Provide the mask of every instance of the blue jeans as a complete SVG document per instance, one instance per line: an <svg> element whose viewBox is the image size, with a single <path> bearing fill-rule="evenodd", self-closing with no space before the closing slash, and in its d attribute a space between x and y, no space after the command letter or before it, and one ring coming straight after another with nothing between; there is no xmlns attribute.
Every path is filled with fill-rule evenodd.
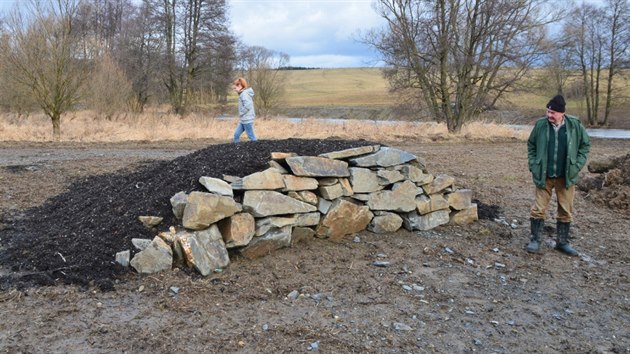
<svg viewBox="0 0 630 354"><path fill-rule="evenodd" d="M256 141L257 139L254 133L253 128L253 123L238 123L238 124L234 133L234 138L233 142L235 143L239 143L240 137L244 131L246 133L250 141Z"/></svg>

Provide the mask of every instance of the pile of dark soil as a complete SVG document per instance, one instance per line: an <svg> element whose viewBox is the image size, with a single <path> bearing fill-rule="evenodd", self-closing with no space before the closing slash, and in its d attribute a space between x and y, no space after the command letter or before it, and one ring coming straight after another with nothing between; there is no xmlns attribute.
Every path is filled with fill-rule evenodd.
<svg viewBox="0 0 630 354"><path fill-rule="evenodd" d="M62 283L86 286L92 284L104 290L112 289L114 281L128 270L116 266L114 259L117 252L133 248L131 238L153 238L156 232L147 229L136 219L141 215L162 216L164 228L178 224L171 212L170 197L180 191L204 190L197 180L202 176L220 178L224 175L243 176L266 169L272 152L294 152L300 155L309 156L375 143L367 141L287 139L214 145L174 160L149 163L135 172L122 172L93 176L74 181L68 191L46 201L42 206L25 211L24 217L12 221L2 233L3 250L0 256L0 265L11 273L0 278L0 288L47 285Z"/></svg>
<svg viewBox="0 0 630 354"><path fill-rule="evenodd" d="M598 204L607 206L612 209L619 210L630 210L630 154L605 160L604 162L598 160L597 167L589 165L589 171L593 173L581 179L578 184L578 188L583 191L588 193L586 197Z"/></svg>
<svg viewBox="0 0 630 354"><path fill-rule="evenodd" d="M477 204L478 214L478 218L481 220L489 220L494 221L492 220L498 219L502 217L503 213L499 205L492 205L486 204L477 199L473 199L472 202Z"/></svg>

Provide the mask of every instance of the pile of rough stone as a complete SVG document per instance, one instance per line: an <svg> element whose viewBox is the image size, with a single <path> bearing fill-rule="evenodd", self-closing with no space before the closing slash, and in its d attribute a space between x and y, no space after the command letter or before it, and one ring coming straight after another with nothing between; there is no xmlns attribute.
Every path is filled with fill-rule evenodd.
<svg viewBox="0 0 630 354"><path fill-rule="evenodd" d="M453 176L427 174L424 162L406 151L376 145L360 147L313 156L298 156L292 153L272 153L268 169L244 177L224 176L220 179L201 176L199 180L208 192L177 193L170 200L173 212L181 224L157 235L153 240L133 238L132 242L138 251L130 262L131 251L127 250L116 254L116 261L124 266L130 265L139 273L154 273L184 264L195 269L204 276L227 267L230 261L228 249L250 259L269 254L273 251L313 237L329 239L335 241L366 229L376 233L391 233L403 226L408 230L427 230L445 224L467 224L477 220L477 205L471 202L472 190L455 188ZM149 227L156 227L163 218L152 216L141 216L139 220ZM235 202L235 194L242 199L242 203Z"/></svg>

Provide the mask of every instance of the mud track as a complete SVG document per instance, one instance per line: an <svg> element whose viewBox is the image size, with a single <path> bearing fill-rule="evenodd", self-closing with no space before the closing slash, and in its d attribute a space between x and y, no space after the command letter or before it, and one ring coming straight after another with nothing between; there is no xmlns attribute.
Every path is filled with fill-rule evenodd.
<svg viewBox="0 0 630 354"><path fill-rule="evenodd" d="M626 211L610 209L582 192L577 196L573 243L582 255L572 259L552 250L553 215L548 216L543 254L533 256L524 251L528 233L528 212L533 192L526 162L526 145L517 141L422 144L383 142L425 157L430 173L450 173L461 187L473 189L475 197L501 218L497 221L488 218L468 227L440 227L428 232L401 232L381 236L365 232L339 243L314 239L299 249L287 248L267 257L252 261L236 258L224 272L205 278L179 270L152 276L127 274L112 285L116 291L102 292L95 283L0 290L0 352L162 352L180 350L191 352L372 352L376 353L439 352L561 352L630 353L630 291L629 243L630 217ZM61 195L78 180L114 173L132 173L218 143L210 141L108 144L0 144L0 244L2 253L13 221L25 217L27 208L40 207L50 198ZM593 139L592 158L619 155L629 151L630 141ZM373 260L388 260L392 265L386 269L372 266ZM295 301L286 297L293 289L301 294ZM176 296L168 289L178 287Z"/></svg>

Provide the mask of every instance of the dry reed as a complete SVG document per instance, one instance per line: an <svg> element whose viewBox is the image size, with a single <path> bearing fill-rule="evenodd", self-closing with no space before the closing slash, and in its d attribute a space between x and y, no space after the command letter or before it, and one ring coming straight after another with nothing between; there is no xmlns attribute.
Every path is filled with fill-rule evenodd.
<svg viewBox="0 0 630 354"><path fill-rule="evenodd" d="M346 139L362 139L380 141L424 142L429 141L455 141L464 139L487 140L497 138L514 138L524 140L528 132L493 123L475 122L465 125L460 134L449 134L444 124L428 123L390 123L356 120L349 120L342 123L317 119L304 119L299 122L281 118L256 119L255 130L258 139L310 138L317 139L333 138ZM231 141L237 119L218 119L198 114L191 114L183 117L164 113L129 114L117 116L110 120L98 119L92 112L85 111L70 113L62 118L61 131L61 140L75 142L159 141L168 140L209 139L223 141ZM53 141L52 125L49 119L41 113L22 118L12 114L2 114L0 118L0 141L27 141L32 142Z"/></svg>

